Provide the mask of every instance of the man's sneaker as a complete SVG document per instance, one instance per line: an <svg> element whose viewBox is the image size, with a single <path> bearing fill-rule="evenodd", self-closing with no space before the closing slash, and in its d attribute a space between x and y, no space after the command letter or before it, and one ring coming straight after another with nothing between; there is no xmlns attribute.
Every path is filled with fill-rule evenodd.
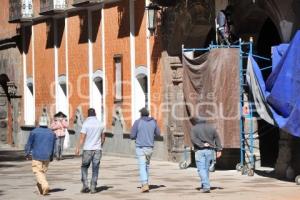
<svg viewBox="0 0 300 200"><path fill-rule="evenodd" d="M90 189L86 187L83 187L80 192L83 193L89 193L90 191Z"/></svg>
<svg viewBox="0 0 300 200"><path fill-rule="evenodd" d="M42 189L41 184L37 183L36 186L38 190L39 194L43 195L41 194L43 194L43 190Z"/></svg>
<svg viewBox="0 0 300 200"><path fill-rule="evenodd" d="M204 190L203 188L201 192L204 193L210 193L210 189L206 188L204 188Z"/></svg>
<svg viewBox="0 0 300 200"><path fill-rule="evenodd" d="M142 193L149 192L149 185L148 184L144 184L143 186L142 184L141 191Z"/></svg>

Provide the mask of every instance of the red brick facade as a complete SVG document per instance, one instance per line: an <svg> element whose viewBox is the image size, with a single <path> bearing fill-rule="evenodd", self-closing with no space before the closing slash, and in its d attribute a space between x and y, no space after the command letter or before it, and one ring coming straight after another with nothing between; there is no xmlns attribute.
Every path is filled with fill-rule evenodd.
<svg viewBox="0 0 300 200"><path fill-rule="evenodd" d="M53 18L49 17L33 24L34 36L32 36L31 29L31 25L24 27L23 37L25 38L25 45L28 49L26 52L27 77L35 77L35 95L36 121L37 121L43 107L47 107L51 116L55 113L55 44L57 48L57 76L66 75L68 70L69 114L71 125L74 120L74 115L76 108L81 107L84 115L86 118L86 110L89 106L90 101L89 90L89 40L92 44L92 65L93 73L98 70L105 70L106 73L104 79L106 82L105 95L106 105L104 105L107 129L111 131L111 126L115 108L115 91L114 84L115 80L114 61L114 56L118 55L122 55L122 79L124 83L122 87L122 94L123 98L121 104L125 122L126 131L130 131L131 123L131 62L130 29L130 15L129 0L126 0L111 4L106 4L101 10L100 8L91 10L91 21L89 21L88 10L84 9L67 13L66 19L67 25L64 17L59 17ZM135 67L143 66L147 68L147 46L145 1L134 1L134 17L135 29L134 33L135 49ZM151 107L159 107L161 100L161 83L160 50L153 50L159 38L151 38L150 41L151 75L151 93L155 95L151 98ZM159 124L162 125L161 118L163 117L156 112L153 116L158 119ZM39 5L40 4L34 4L36 15ZM105 61L103 64L103 52L105 52ZM91 28L89 31L89 23L91 23ZM101 18L104 13L104 19ZM34 49L32 45L34 42Z"/></svg>
<svg viewBox="0 0 300 200"><path fill-rule="evenodd" d="M35 97L35 102L36 120L38 120L38 116L40 116L43 107L46 106L53 112L55 103L54 88L54 51L52 46L53 42L53 36L54 36L52 31L53 21L49 19L46 23L41 23L34 25L34 36L31 38L34 43L34 51L31 52L34 53L34 75Z"/></svg>

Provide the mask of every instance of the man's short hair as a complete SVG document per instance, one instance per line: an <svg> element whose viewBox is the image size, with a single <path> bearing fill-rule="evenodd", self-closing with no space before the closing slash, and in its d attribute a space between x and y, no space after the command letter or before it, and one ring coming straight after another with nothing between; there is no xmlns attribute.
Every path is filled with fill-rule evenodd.
<svg viewBox="0 0 300 200"><path fill-rule="evenodd" d="M60 111L53 116L56 118L66 118L67 116L62 112Z"/></svg>
<svg viewBox="0 0 300 200"><path fill-rule="evenodd" d="M149 112L146 107L143 107L143 108L139 110L141 114L141 116L149 116Z"/></svg>
<svg viewBox="0 0 300 200"><path fill-rule="evenodd" d="M95 116L96 116L96 113L94 108L89 108L88 111L88 117Z"/></svg>

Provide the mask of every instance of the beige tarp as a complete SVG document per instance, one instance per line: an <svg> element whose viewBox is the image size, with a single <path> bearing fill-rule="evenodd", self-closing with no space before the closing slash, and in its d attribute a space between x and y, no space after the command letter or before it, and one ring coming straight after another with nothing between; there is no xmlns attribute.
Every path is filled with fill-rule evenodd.
<svg viewBox="0 0 300 200"><path fill-rule="evenodd" d="M190 116L200 115L206 118L208 123L211 123L217 130L220 136L222 144L224 148L240 148L239 135L240 126L239 119L240 119L239 100L240 89L239 84L239 49L220 48L218 49L213 49L209 52L204 54L193 60L188 59L187 57L183 56L183 89L186 106L185 111L185 120L183 125L185 136L185 146L191 146L190 135L191 123L189 119Z"/></svg>

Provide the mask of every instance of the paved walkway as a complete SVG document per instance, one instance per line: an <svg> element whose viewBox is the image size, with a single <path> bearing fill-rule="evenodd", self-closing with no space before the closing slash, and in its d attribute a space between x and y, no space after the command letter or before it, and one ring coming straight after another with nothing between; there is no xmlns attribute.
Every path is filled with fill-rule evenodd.
<svg viewBox="0 0 300 200"><path fill-rule="evenodd" d="M80 177L80 165L81 161L79 157L68 156L64 161L53 161L50 165L48 175L48 180L52 189L51 195L45 197L39 196L36 190L34 177L31 170L31 162L24 159L21 151L6 151L2 149L0 152L0 200L9 200L18 199L22 200L45 199L61 200L80 199L87 199L91 200L96 199L109 200L113 199L136 200L165 200L169 199L176 200L227 200L300 200L300 187L291 182L280 181L276 179L256 175L253 177L243 176L236 171L217 171L211 174L212 192L208 194L199 193L199 181L195 168L189 168L181 171L176 163L157 161L151 161L151 189L149 193L140 194L136 160L132 158L121 158L104 155L101 163L100 176L98 184L98 188L99 192L95 194L82 194L79 192L81 188Z"/></svg>

